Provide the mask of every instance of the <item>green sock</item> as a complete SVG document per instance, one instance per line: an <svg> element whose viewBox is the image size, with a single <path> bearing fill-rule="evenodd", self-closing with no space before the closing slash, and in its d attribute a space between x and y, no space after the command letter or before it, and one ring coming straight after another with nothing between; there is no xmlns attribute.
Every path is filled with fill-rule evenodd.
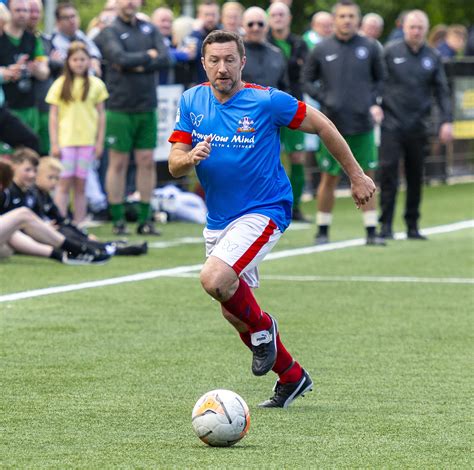
<svg viewBox="0 0 474 470"><path fill-rule="evenodd" d="M304 164L291 164L290 180L292 188L293 194L293 207L298 209L300 201L304 188L305 181L304 172Z"/></svg>
<svg viewBox="0 0 474 470"><path fill-rule="evenodd" d="M150 203L148 202L144 202L140 201L139 203L138 220L138 224L142 224L150 220Z"/></svg>
<svg viewBox="0 0 474 470"><path fill-rule="evenodd" d="M119 222L124 222L125 220L125 207L123 203L118 203L120 204L109 204L109 208L110 214L112 218L113 223L115 224Z"/></svg>

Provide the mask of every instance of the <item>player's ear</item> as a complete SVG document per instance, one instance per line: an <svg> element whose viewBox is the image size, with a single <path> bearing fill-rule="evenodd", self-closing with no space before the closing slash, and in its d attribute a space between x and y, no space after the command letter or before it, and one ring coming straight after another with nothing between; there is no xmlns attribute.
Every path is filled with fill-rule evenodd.
<svg viewBox="0 0 474 470"><path fill-rule="evenodd" d="M240 70L242 71L245 66L246 62L246 56L243 56L242 59L241 63L241 67Z"/></svg>
<svg viewBox="0 0 474 470"><path fill-rule="evenodd" d="M201 62L204 69L205 70L206 69L205 64L204 57L201 57Z"/></svg>

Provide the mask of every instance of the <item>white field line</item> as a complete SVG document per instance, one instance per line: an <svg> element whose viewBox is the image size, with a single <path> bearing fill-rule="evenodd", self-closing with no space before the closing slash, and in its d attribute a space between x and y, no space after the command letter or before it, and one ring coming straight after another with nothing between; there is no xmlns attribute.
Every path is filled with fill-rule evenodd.
<svg viewBox="0 0 474 470"><path fill-rule="evenodd" d="M135 282L152 279L160 277L169 277L201 270L202 264L199 264L158 270L95 281L90 281L82 283L38 289L10 294L0 296L0 303L8 302L42 296L54 294L107 286L131 282ZM268 254L265 261L320 252L329 251L351 247L358 246L365 244L364 238L339 242L290 250L285 250ZM474 228L474 219L442 226L434 227L423 230L424 234L429 235L452 232L469 228ZM402 239L404 234L396 234L396 239Z"/></svg>
<svg viewBox="0 0 474 470"><path fill-rule="evenodd" d="M365 282L370 283L374 282L383 283L417 283L440 284L474 284L474 278L438 278L416 277L392 276L318 276L266 275L262 275L260 280L292 282ZM199 278L199 273L184 273L176 274L172 277L185 278Z"/></svg>

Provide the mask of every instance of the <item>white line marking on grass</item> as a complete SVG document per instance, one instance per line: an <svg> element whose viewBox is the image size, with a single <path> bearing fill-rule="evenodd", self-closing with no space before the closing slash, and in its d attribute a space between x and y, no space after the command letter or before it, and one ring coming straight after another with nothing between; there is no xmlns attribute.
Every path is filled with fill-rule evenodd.
<svg viewBox="0 0 474 470"><path fill-rule="evenodd" d="M76 284L44 288L4 295L0 296L0 303L60 293L69 292L85 289L114 285L131 282L135 282L162 277L168 277L200 270L203 264L197 265L183 266L158 270L96 281L92 281ZM351 240L290 250L285 250L269 254L264 261L320 252L341 249L365 244L365 239ZM429 235L433 234L446 233L469 228L474 228L474 220L469 220L442 226L434 227L423 230L423 234ZM404 234L396 233L396 239L402 239Z"/></svg>
<svg viewBox="0 0 474 470"><path fill-rule="evenodd" d="M148 244L148 248L165 248L183 245L184 244L195 244L204 243L204 237L185 237L179 238L174 240L158 242L153 242Z"/></svg>
<svg viewBox="0 0 474 470"><path fill-rule="evenodd" d="M447 284L474 284L474 278L434 278L420 277L388 276L318 276L296 275L260 275L261 280L271 280L289 282L360 282L399 283L424 283ZM187 272L173 275L173 277L180 278L198 278L200 274Z"/></svg>

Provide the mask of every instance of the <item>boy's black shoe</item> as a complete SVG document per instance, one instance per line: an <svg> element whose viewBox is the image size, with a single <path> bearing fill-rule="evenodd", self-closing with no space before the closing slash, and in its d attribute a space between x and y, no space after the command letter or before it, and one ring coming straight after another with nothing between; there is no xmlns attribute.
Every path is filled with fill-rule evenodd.
<svg viewBox="0 0 474 470"><path fill-rule="evenodd" d="M124 246L117 245L116 248L115 255L120 256L136 256L144 254L146 254L148 250L148 247L147 242L143 242L145 243L140 244Z"/></svg>
<svg viewBox="0 0 474 470"><path fill-rule="evenodd" d="M303 374L300 380L296 382L282 384L278 380L273 389L275 393L274 396L258 405L259 407L268 408L286 408L297 398L301 396L303 397L306 392L312 391L313 385L312 379L307 372L303 368Z"/></svg>
<svg viewBox="0 0 474 470"><path fill-rule="evenodd" d="M153 223L149 222L147 222L140 224L137 228L137 234L143 235L147 235L160 236L161 232L157 229L156 228Z"/></svg>
<svg viewBox="0 0 474 470"><path fill-rule="evenodd" d="M269 329L255 332L251 334L251 342L253 355L252 368L253 375L260 376L264 375L271 370L275 363L277 354L276 340L278 332L277 321L269 315L272 323Z"/></svg>
<svg viewBox="0 0 474 470"><path fill-rule="evenodd" d="M106 263L110 259L110 255L104 251L100 250L87 250L87 251L77 254L68 253L64 252L62 263L69 265L84 265L91 264L98 265Z"/></svg>
<svg viewBox="0 0 474 470"><path fill-rule="evenodd" d="M123 236L131 235L128 229L126 224L123 222L118 222L114 224L113 227L112 231L114 235Z"/></svg>

